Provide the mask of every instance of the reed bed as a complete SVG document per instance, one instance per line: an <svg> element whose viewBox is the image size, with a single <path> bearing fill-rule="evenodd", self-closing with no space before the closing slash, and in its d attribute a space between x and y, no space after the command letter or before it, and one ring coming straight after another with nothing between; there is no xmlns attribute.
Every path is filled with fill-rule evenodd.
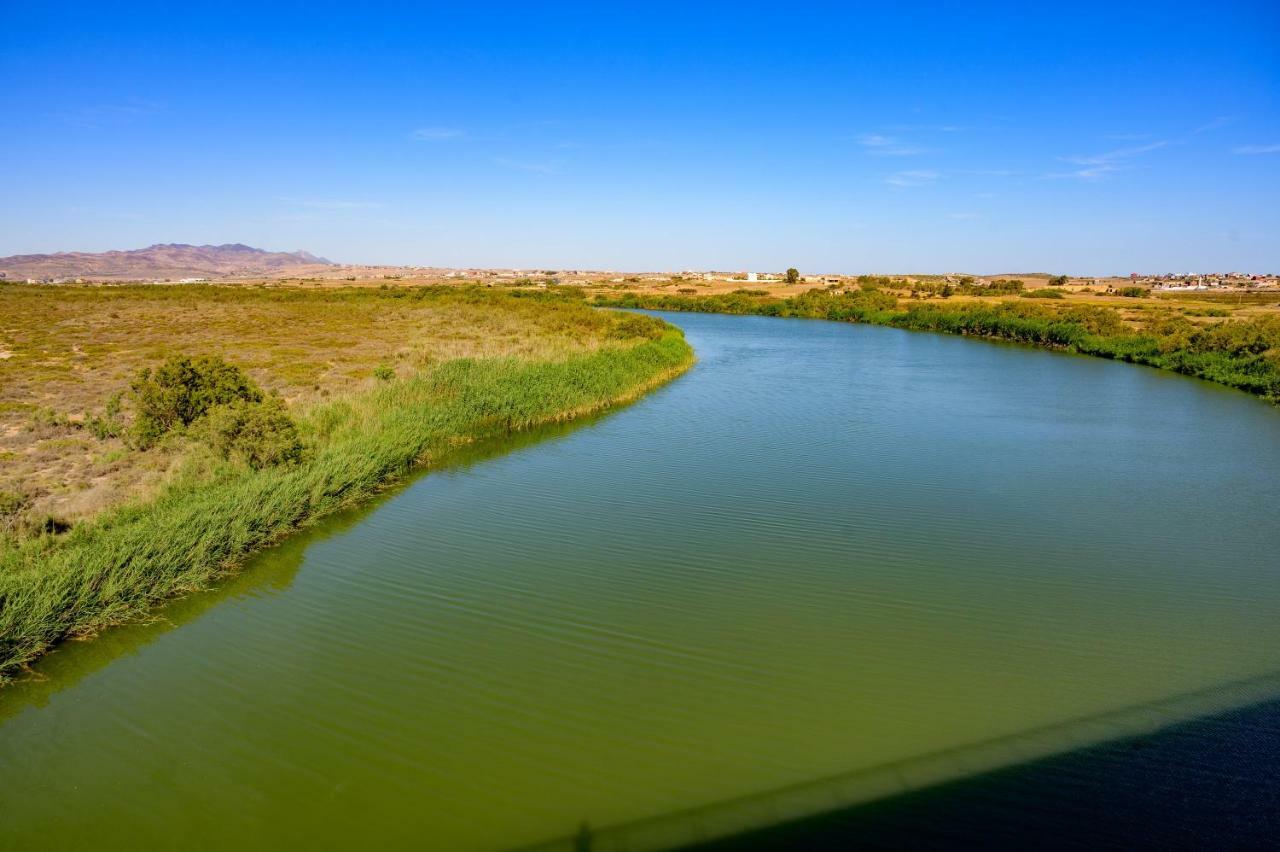
<svg viewBox="0 0 1280 852"><path fill-rule="evenodd" d="M1280 402L1280 315L1271 314L1199 324L1179 315L1155 315L1135 328L1117 309L1095 305L1048 305L1014 301L921 302L902 307L894 295L877 289L840 293L816 290L785 299L761 297L740 293L698 297L634 294L597 298L595 304L615 307L828 319L1007 340L1151 366L1212 381Z"/></svg>

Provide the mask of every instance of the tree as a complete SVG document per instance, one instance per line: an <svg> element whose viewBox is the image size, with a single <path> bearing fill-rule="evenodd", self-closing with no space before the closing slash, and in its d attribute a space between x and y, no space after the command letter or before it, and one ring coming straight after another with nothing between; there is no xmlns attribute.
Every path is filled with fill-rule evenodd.
<svg viewBox="0 0 1280 852"><path fill-rule="evenodd" d="M287 413L281 400L276 397L267 397L254 403L240 399L211 408L207 415L207 432L210 444L226 458L239 457L256 470L276 465L297 462L302 458L303 446L295 424Z"/></svg>
<svg viewBox="0 0 1280 852"><path fill-rule="evenodd" d="M1049 278L1049 285L1053 287L1062 287L1068 284L1068 275L1060 275Z"/></svg>
<svg viewBox="0 0 1280 852"><path fill-rule="evenodd" d="M793 267L786 270L785 277L786 285L797 284L800 278L798 270Z"/></svg>
<svg viewBox="0 0 1280 852"><path fill-rule="evenodd" d="M262 402L263 394L239 368L216 356L201 356L194 359L186 356L172 356L154 371L147 367L138 373L131 385L132 396L136 417L133 429L135 442L140 449L148 449L166 433L179 426L187 426L204 415L210 408L237 400L253 403Z"/></svg>

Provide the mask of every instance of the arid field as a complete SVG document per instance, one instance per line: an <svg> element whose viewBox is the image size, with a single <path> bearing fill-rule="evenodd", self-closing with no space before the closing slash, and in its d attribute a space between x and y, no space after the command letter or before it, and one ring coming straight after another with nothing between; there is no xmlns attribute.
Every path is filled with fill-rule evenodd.
<svg viewBox="0 0 1280 852"><path fill-rule="evenodd" d="M611 317L573 305L574 310L554 309L531 298L490 298L496 294L433 293L429 298L404 298L407 288L344 290L240 284L219 286L183 285L16 285L0 287L0 496L7 502L6 523L51 518L59 524L72 523L127 501L147 498L180 475L189 450L183 441L164 442L144 452L130 449L126 436L94 433L91 420L105 417L113 397L126 394L139 369L158 366L168 355L220 355L241 368L266 391L280 394L291 411L299 412L318 402L375 386L374 370L382 365L403 376L450 359L506 357L541 361L594 351L607 339Z"/></svg>

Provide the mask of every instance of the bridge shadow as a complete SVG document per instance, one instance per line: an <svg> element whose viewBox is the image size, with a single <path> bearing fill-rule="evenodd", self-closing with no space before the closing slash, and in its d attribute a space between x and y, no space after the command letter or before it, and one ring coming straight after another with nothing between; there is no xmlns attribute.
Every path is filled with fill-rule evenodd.
<svg viewBox="0 0 1280 852"><path fill-rule="evenodd" d="M598 828L529 848L601 852L682 849L692 852L739 852L743 850L928 849L987 848L1082 849L1274 848L1280 833L1280 672L1256 678L823 779L634 822Z"/></svg>
<svg viewBox="0 0 1280 852"><path fill-rule="evenodd" d="M967 778L873 802L685 848L690 852L746 852L750 850L911 850L996 849L1079 850L1274 849L1280 840L1280 702L1275 701L1180 725L1153 735L1134 737Z"/></svg>

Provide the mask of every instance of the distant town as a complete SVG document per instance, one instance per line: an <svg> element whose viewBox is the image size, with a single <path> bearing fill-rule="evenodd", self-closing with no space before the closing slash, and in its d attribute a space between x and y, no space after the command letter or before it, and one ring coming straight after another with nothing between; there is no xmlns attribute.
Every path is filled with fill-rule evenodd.
<svg viewBox="0 0 1280 852"><path fill-rule="evenodd" d="M273 252L236 243L221 245L158 244L142 249L96 253L70 252L0 257L0 281L46 284L105 282L133 282L186 284L269 279L336 282L410 279L419 282L471 281L495 284L604 286L629 284L656 287L683 282L714 286L727 283L769 285L802 284L826 286L847 284L868 276L890 278L899 283L947 283L983 287L998 281L1024 280L1027 286L1084 287L1103 289L1136 286L1159 291L1227 290L1234 291L1280 288L1280 275L1238 272L1130 274L1126 276L1070 276L1044 272L979 274L826 273L774 271L685 269L680 271L646 272L588 269L403 266L336 263L305 251Z"/></svg>
<svg viewBox="0 0 1280 852"><path fill-rule="evenodd" d="M748 284L780 284L788 280L783 272L683 270L676 272L628 272L613 270L526 268L450 268L419 266L332 265L322 269L246 270L211 276L158 277L119 275L12 276L0 270L0 282L35 284L114 283L196 284L268 278L340 281L398 280L409 279L420 281L577 285L632 284L651 285L697 281ZM1056 278L1060 285L1105 287L1126 284L1145 287L1157 291L1238 291L1280 289L1280 274L1256 274L1239 272L1142 274L1134 272L1127 277L1054 276L1047 273L1003 273L996 275L978 275L957 272L944 274L836 273L798 275L797 283L840 286L868 275L891 278L902 283L923 282L963 283L983 286L1005 279L1028 279L1030 284Z"/></svg>

